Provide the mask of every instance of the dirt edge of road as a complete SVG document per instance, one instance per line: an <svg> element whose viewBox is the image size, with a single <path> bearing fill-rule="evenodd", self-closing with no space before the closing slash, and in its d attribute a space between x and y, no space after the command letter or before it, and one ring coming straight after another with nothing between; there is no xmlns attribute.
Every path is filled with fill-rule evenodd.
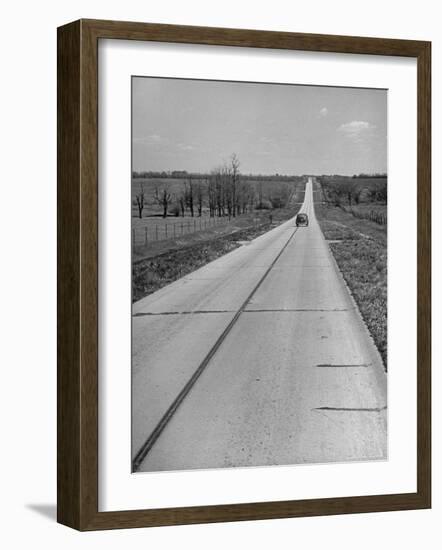
<svg viewBox="0 0 442 550"><path fill-rule="evenodd" d="M246 246L249 242L291 218L297 213L293 210L287 210L276 219L262 224L225 235L196 243L177 250L173 250L144 260L134 262L132 268L132 302L135 302L228 253L241 246Z"/></svg>

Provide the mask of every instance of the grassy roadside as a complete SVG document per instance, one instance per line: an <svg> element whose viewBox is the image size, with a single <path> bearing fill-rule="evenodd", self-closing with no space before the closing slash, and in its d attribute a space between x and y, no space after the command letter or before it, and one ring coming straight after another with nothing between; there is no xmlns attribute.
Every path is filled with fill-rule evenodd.
<svg viewBox="0 0 442 550"><path fill-rule="evenodd" d="M379 225L369 220L358 219L338 207L317 203L315 207L316 216L326 239L334 242L330 242L330 247L346 282L350 289L384 362L385 369L387 369L387 227Z"/></svg>
<svg viewBox="0 0 442 550"><path fill-rule="evenodd" d="M228 234L216 235L206 235L206 240L194 242L190 241L186 246L179 248L170 248L165 252L133 263L132 272L132 298L134 302L152 293L231 251L241 246L241 242L251 240L266 232L295 215L296 211L289 209L282 209L273 212L273 223L267 218L266 222L256 226L238 230Z"/></svg>
<svg viewBox="0 0 442 550"><path fill-rule="evenodd" d="M228 222L201 230L170 238L157 241L150 242L146 245L138 245L133 247L132 252L132 257L134 262L149 258L153 258L169 252L177 251L224 237L234 234L242 230L268 223L270 221L268 213L262 214L258 213L257 215L246 215L235 218Z"/></svg>

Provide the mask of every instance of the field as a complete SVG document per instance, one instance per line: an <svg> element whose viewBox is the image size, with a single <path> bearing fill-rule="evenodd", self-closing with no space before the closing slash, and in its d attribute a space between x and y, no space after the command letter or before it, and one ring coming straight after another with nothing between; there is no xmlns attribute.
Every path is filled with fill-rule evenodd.
<svg viewBox="0 0 442 550"><path fill-rule="evenodd" d="M387 204L387 177L356 177L334 176L323 176L319 178L323 193L324 200L337 206L346 205L356 205L370 203Z"/></svg>
<svg viewBox="0 0 442 550"><path fill-rule="evenodd" d="M217 239L250 228L256 228L264 224L270 224L270 218L268 214L252 213L254 214L246 214L233 218L229 222L228 218L211 218L206 215L199 218L169 218L165 220L161 218L152 219L147 218L142 220L147 228L149 238L145 241L145 233L140 231L132 236L134 242L133 251L133 261L137 261L142 258L154 257L167 251L180 249L204 241ZM156 240L156 231L158 226L159 238ZM277 221L278 216L274 215L271 219Z"/></svg>
<svg viewBox="0 0 442 550"><path fill-rule="evenodd" d="M169 239L178 239L190 233L214 229L216 233L229 231L229 227L236 229L259 225L272 216L274 211L281 208L273 208L272 203L281 206L287 206L289 202L293 208L299 201L299 192L303 193L304 178L298 177L271 181L254 179L248 177L244 179L249 194L247 204L243 204L241 213L234 216L228 215L227 208L222 216L217 215L217 212L210 214L208 203L208 182L206 177L192 177L192 183L196 190L201 186L201 208L199 213L196 196L194 200L194 216L185 198L187 180L183 178L132 178L132 242L134 249L141 247L145 248L158 241ZM166 217L164 217L163 207L156 198L156 192L161 199L164 193L170 196ZM144 207L140 217L136 198L144 191ZM260 201L262 208L257 208Z"/></svg>
<svg viewBox="0 0 442 550"><path fill-rule="evenodd" d="M320 182L323 187L334 184L339 185L344 184L351 183L360 187L365 188L372 188L381 185L385 184L387 180L387 176L384 175L380 176L367 177L361 176L354 177L346 176L338 176L320 176L319 178Z"/></svg>
<svg viewBox="0 0 442 550"><path fill-rule="evenodd" d="M387 225L387 205L381 204L371 203L366 204L359 204L356 206L341 206L342 209L357 218L369 220L381 225Z"/></svg>
<svg viewBox="0 0 442 550"><path fill-rule="evenodd" d="M333 176L322 176L319 180L322 190L322 195L323 201L330 205L333 205L342 209L348 213L359 219L366 219L381 225L387 225L387 177L355 177Z"/></svg>
<svg viewBox="0 0 442 550"><path fill-rule="evenodd" d="M142 218L132 217L132 242L134 247L142 245L148 245L149 243L173 238L175 239L187 234L217 227L222 227L229 224L229 220L225 218L211 217L205 211L201 217L181 217L169 216L166 218L156 215Z"/></svg>
<svg viewBox="0 0 442 550"><path fill-rule="evenodd" d="M138 215L138 210L136 204L136 196L141 190L143 185L146 196L146 206L143 212L143 217L156 216L161 216L161 209L154 197L155 193L155 187L157 186L161 189L165 188L170 194L177 196L181 193L184 185L184 179L174 178L132 178L132 216L136 218Z"/></svg>
<svg viewBox="0 0 442 550"><path fill-rule="evenodd" d="M356 217L348 208L321 201L315 205L315 211L325 237L330 243L330 247L346 282L359 308L363 318L383 359L384 365L387 370L387 226L370 220ZM371 204L367 202L354 208L368 211L372 209L383 208L386 217L386 205ZM321 185L317 185L318 192Z"/></svg>

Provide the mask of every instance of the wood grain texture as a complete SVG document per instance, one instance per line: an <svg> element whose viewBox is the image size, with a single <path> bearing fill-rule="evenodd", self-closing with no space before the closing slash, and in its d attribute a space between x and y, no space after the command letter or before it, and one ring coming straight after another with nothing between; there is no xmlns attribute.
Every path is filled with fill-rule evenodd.
<svg viewBox="0 0 442 550"><path fill-rule="evenodd" d="M418 265L417 288L418 303L417 308L418 317L417 322L417 427L418 465L417 479L418 492L431 508L431 43L426 43L423 47L418 58L418 118L417 173L418 186L417 195L417 222L418 226L417 245L417 261Z"/></svg>
<svg viewBox="0 0 442 550"><path fill-rule="evenodd" d="M79 20L58 29L58 290L58 522L80 530L88 530L231 521L428 508L431 504L431 471L430 372L431 358L430 309L431 287L430 273L431 97L430 91L431 51L429 42L216 28L89 20ZM128 511L98 512L98 163L98 42L101 38L328 52L416 57L418 61L418 389L418 493L340 498Z"/></svg>
<svg viewBox="0 0 442 550"><path fill-rule="evenodd" d="M57 299L57 384L58 391L57 402L57 502L57 513L58 521L74 527L79 525L79 512L81 499L80 482L80 450L79 429L81 409L80 404L80 345L79 341L80 323L80 305L79 301L80 287L80 191L79 187L80 175L80 23L76 22L58 31L58 79L57 83L58 105L57 130L58 134L57 169L57 234L57 260L58 264L57 277L58 294Z"/></svg>

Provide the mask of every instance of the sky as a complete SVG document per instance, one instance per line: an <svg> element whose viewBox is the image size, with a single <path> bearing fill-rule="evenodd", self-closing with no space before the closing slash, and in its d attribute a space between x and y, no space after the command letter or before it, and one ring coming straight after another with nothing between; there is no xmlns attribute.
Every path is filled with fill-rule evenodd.
<svg viewBox="0 0 442 550"><path fill-rule="evenodd" d="M133 171L162 171L183 170L206 173L220 166L235 153L241 162L240 169L243 174L349 174L387 172L387 90L293 85L134 77L132 81L132 127Z"/></svg>

